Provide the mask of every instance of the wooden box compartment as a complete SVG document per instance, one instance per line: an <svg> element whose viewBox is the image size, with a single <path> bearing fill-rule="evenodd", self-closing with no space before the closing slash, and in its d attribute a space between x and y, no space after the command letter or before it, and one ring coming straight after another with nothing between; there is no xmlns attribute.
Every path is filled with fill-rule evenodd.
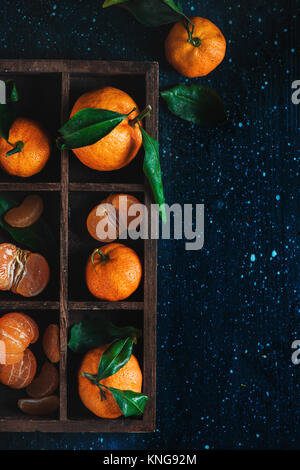
<svg viewBox="0 0 300 470"><path fill-rule="evenodd" d="M20 98L20 110L23 115L41 121L49 131L53 142L52 153L48 163L42 172L30 178L22 179L0 172L0 192L5 192L13 199L21 201L27 193L39 192L45 203L45 214L57 241L55 252L43 253L49 262L51 270L51 280L44 292L35 298L28 299L6 292L0 292L0 315L12 311L23 311L36 319L42 333L47 324L58 321L60 325L60 409L57 415L40 418L30 417L21 413L16 406L17 399L26 395L26 391L14 391L4 386L0 386L0 431L97 432L150 432L155 430L156 388L155 380L156 360L156 285L157 245L155 240L120 240L139 254L143 267L143 277L138 290L127 299L120 302L97 301L85 287L84 270L87 258L100 243L90 237L86 229L86 218L90 210L111 193L131 193L149 208L152 196L142 171L143 151L126 168L113 172L96 172L82 165L71 151L58 151L55 146L58 127L67 120L76 99L84 92L107 85L118 87L130 94L141 109L148 103L152 106L152 115L145 119L144 127L156 139L158 132L158 63L130 62L44 60L1 60L0 65L0 79L12 79L16 81ZM98 418L83 407L77 392L77 371L82 355L74 354L67 346L71 326L82 319L102 315L119 325L132 325L141 329L143 334L134 350L143 371L143 392L150 397L142 418L122 418L111 420ZM31 348L37 355L39 367L44 359L40 342ZM1 241L13 241L10 236L1 231Z"/></svg>
<svg viewBox="0 0 300 470"><path fill-rule="evenodd" d="M109 193L100 191L73 191L69 197L69 250L68 254L69 264L68 269L69 301L93 301L95 299L86 287L85 278L85 268L88 257L95 249L103 244L92 238L87 230L86 221L82 216L82 214L88 215L95 206L108 197ZM133 240L129 239L119 241L134 249L140 258L143 268L144 250L144 240ZM141 283L136 291L123 302L138 301L143 302L144 290L144 277L142 277ZM145 195L141 192L129 192L134 196L143 204Z"/></svg>
<svg viewBox="0 0 300 470"><path fill-rule="evenodd" d="M9 421L21 420L27 422L29 419L28 415L21 412L17 406L18 399L24 398L28 397L25 389L16 390L8 388L7 386L0 384L0 417L1 427L6 420ZM43 312L34 309L32 310L26 310L26 314L30 315L39 325L40 339L34 344L30 345L30 349L36 357L38 366L36 370L38 375L42 365L47 359L43 351L41 338L47 326L52 323L59 323L59 310L44 310ZM43 420L48 421L59 420L59 414L58 412L51 415L44 417ZM41 421L41 418L36 416L31 418L32 421ZM0 309L0 316L8 312L4 310ZM54 365L58 368L58 364Z"/></svg>

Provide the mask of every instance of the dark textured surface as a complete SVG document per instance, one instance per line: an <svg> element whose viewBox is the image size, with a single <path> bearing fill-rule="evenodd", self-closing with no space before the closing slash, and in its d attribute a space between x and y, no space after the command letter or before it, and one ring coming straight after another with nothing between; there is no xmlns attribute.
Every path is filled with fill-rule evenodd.
<svg viewBox="0 0 300 470"><path fill-rule="evenodd" d="M200 252L185 252L184 241L160 241L158 277L158 394L157 433L144 435L32 434L0 434L0 449L201 449L300 448L299 367L291 363L291 342L300 337L296 290L299 279L296 263L297 243L297 180L298 175L296 142L299 108L291 103L291 82L300 78L296 65L296 12L299 2L286 0L243 2L232 0L183 1L186 12L209 18L220 27L228 41L226 58L219 68L206 78L193 81L213 87L222 95L230 114L230 124L218 130L202 130L171 116L162 103L160 113L161 162L167 202L204 203L206 209L205 246ZM2 58L48 58L158 60L160 64L160 88L168 87L179 82L190 83L165 64L163 42L169 27L145 29L125 13L114 7L102 12L100 0L22 1L1 0L0 41Z"/></svg>

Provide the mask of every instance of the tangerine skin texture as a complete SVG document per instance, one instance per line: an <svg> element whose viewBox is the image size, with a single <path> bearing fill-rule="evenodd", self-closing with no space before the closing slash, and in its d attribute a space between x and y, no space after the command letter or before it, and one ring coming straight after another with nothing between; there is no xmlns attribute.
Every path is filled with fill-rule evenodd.
<svg viewBox="0 0 300 470"><path fill-rule="evenodd" d="M107 135L96 143L92 145L79 148L73 150L78 159L85 165L92 169L100 171L108 171L117 170L129 164L137 154L142 144L142 136L138 124L133 126L129 125L129 119L125 118L120 124ZM134 119L139 113L138 107L132 98L126 93L116 88L110 87L105 87L100 89L88 92L82 95L75 103L70 116L85 108L99 108L117 112L123 114L128 114L134 107L137 110L130 114L130 120Z"/></svg>
<svg viewBox="0 0 300 470"><path fill-rule="evenodd" d="M36 373L37 365L35 357L33 353L28 349L26 349L23 356L22 360L17 363L9 365L0 365L0 382L3 384L15 389L20 389L28 386L32 381Z"/></svg>
<svg viewBox="0 0 300 470"><path fill-rule="evenodd" d="M38 173L43 169L49 158L51 149L49 137L40 124L30 119L21 117L16 119L11 128L9 134L9 142L15 144L19 141L23 142L24 146L22 151L7 157L6 154L8 151L12 150L12 146L8 144L4 138L0 137L0 165L9 174L21 177L29 177Z"/></svg>
<svg viewBox="0 0 300 470"><path fill-rule="evenodd" d="M181 74L190 78L206 76L220 64L225 56L226 48L226 41L222 33L216 25L207 19L199 17L192 17L190 19L194 25L194 30L193 37L198 37L201 41L200 47L196 47L188 42L188 33L182 22L176 23L171 29L165 41L165 53L167 61Z"/></svg>
<svg viewBox="0 0 300 470"><path fill-rule="evenodd" d="M82 372L97 374L99 362L103 353L108 346L107 344L88 352L84 357L78 373L79 395L86 408L87 408L98 417L112 419L122 416L122 413L111 392L105 389L106 400L101 401L100 396L100 391L98 387L90 382L90 380L82 376ZM140 393L142 390L142 373L135 355L131 355L129 361L115 374L100 381L101 384L121 390L131 390Z"/></svg>
<svg viewBox="0 0 300 470"><path fill-rule="evenodd" d="M39 332L38 327L34 320L27 315L17 312L4 314L0 319L0 341L3 347L3 350L0 355L0 364L13 364L22 360L24 351L30 344L36 342L39 336Z"/></svg>
<svg viewBox="0 0 300 470"><path fill-rule="evenodd" d="M140 260L134 250L120 243L113 243L100 248L101 252L110 259L103 261L101 256L97 253L94 257L94 267L90 256L87 262L86 269L86 282L89 290L96 298L112 301L117 301L122 300L130 296L138 287L141 280L142 272L142 268Z"/></svg>

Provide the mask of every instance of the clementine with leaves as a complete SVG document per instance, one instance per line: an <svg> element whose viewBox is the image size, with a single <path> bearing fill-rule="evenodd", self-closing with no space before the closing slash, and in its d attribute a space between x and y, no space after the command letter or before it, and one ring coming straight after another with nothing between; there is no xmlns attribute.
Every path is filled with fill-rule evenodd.
<svg viewBox="0 0 300 470"><path fill-rule="evenodd" d="M91 412L100 417L110 419L119 417L123 414L118 405L111 391L107 389L108 386L121 391L128 390L133 392L140 393L142 388L142 373L136 357L132 354L126 364L114 374L99 381L104 387L104 396L101 397L98 386L85 376L85 374L97 375L100 361L102 356L108 345L103 345L90 351L85 355L78 372L79 392L80 397L83 403Z"/></svg>
<svg viewBox="0 0 300 470"><path fill-rule="evenodd" d="M72 149L77 157L82 163L90 168L101 171L108 171L117 170L129 164L137 154L142 144L142 135L138 124L133 121L140 114L137 105L131 97L125 92L113 87L105 87L100 89L91 91L83 94L75 103L71 113L70 118L80 111L86 108L97 108L117 112L121 114L131 114L119 124L107 135L92 145Z"/></svg>

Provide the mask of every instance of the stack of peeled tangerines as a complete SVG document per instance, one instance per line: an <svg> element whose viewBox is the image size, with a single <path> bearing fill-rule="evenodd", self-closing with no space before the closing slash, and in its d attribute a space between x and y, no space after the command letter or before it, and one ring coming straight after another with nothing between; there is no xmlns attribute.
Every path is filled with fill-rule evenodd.
<svg viewBox="0 0 300 470"><path fill-rule="evenodd" d="M18 401L18 407L25 413L35 415L39 415L50 414L57 410L59 403L59 398L54 393L59 385L59 375L54 363L59 362L59 327L55 324L50 324L46 329L43 336L42 343L44 352L48 360L43 365L39 374L36 378L37 364L35 356L29 348L30 345L36 343L39 337L39 328L35 321L29 316L25 314L17 312L4 314L0 319L0 382L9 387L15 389L25 389L30 398L23 398Z"/></svg>

